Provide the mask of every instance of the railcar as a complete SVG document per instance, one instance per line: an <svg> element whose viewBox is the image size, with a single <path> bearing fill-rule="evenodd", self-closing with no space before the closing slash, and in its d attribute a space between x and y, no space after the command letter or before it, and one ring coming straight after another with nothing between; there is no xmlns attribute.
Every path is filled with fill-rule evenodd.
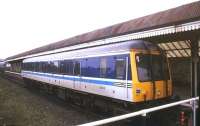
<svg viewBox="0 0 200 126"><path fill-rule="evenodd" d="M167 98L172 96L172 83L170 75L169 67L166 56L159 47L149 42L144 41L140 40L133 40L129 41L94 47L86 48L64 52L40 56L24 59L21 74L24 79L34 80L42 83L61 87L82 93L87 93L93 95L100 96L130 103L140 103L146 101L152 101Z"/></svg>

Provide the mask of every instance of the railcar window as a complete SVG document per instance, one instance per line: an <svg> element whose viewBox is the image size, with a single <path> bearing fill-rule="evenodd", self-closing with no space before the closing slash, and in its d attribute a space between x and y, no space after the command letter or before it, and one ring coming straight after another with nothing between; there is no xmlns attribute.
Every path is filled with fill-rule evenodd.
<svg viewBox="0 0 200 126"><path fill-rule="evenodd" d="M107 59L108 58L104 57L100 59L100 77L106 77L107 69Z"/></svg>
<svg viewBox="0 0 200 126"><path fill-rule="evenodd" d="M31 69L30 68L29 63L25 63L26 67L26 69L27 71Z"/></svg>
<svg viewBox="0 0 200 126"><path fill-rule="evenodd" d="M99 69L100 65L100 59L98 58L88 58L90 59L86 59L86 71L85 69L86 73L85 74L84 72L85 76L92 77L99 77L100 75L99 76L100 72L100 67Z"/></svg>
<svg viewBox="0 0 200 126"><path fill-rule="evenodd" d="M57 61L51 61L50 65L51 63L51 73L56 73L57 71L57 63L58 65Z"/></svg>
<svg viewBox="0 0 200 126"><path fill-rule="evenodd" d="M139 54L136 56L137 69L138 73L138 79L141 81L147 81L151 80L151 76L150 65L150 59L149 55Z"/></svg>
<svg viewBox="0 0 200 126"><path fill-rule="evenodd" d="M27 71L31 69L29 69L29 64L27 63L25 63L26 69Z"/></svg>
<svg viewBox="0 0 200 126"><path fill-rule="evenodd" d="M34 71L36 71L36 63L35 61L32 65L33 72Z"/></svg>
<svg viewBox="0 0 200 126"><path fill-rule="evenodd" d="M60 61L60 73L62 74L66 74L66 65L64 61Z"/></svg>
<svg viewBox="0 0 200 126"><path fill-rule="evenodd" d="M36 71L36 62L34 62L30 65L32 66L31 70L34 71Z"/></svg>
<svg viewBox="0 0 200 126"><path fill-rule="evenodd" d="M60 61L59 64L59 68L58 68L60 72L60 74L73 75L73 61L67 60L62 60L64 61Z"/></svg>
<svg viewBox="0 0 200 126"><path fill-rule="evenodd" d="M148 81L152 80L152 79L156 81L159 80L169 79L169 74L166 58L161 55L156 55L142 54L138 54L136 57L137 69L138 73L138 77L140 81Z"/></svg>
<svg viewBox="0 0 200 126"><path fill-rule="evenodd" d="M59 61L53 61L53 67L52 65L53 69L53 73L58 73L59 71Z"/></svg>
<svg viewBox="0 0 200 126"><path fill-rule="evenodd" d="M128 80L132 80L132 75L133 73L131 71L131 62L129 57L128 59Z"/></svg>
<svg viewBox="0 0 200 126"><path fill-rule="evenodd" d="M106 57L90 58L82 60L81 61L81 74L82 76L93 77L100 77L114 79L125 79L125 73L126 57L128 57L128 55L121 55L117 56L108 56ZM128 74L128 80L131 80L131 69L130 62L129 60L129 64L128 69L129 67ZM122 60L124 61L119 61Z"/></svg>
<svg viewBox="0 0 200 126"><path fill-rule="evenodd" d="M26 69L28 72L29 68L29 64L27 63L25 63Z"/></svg>
<svg viewBox="0 0 200 126"><path fill-rule="evenodd" d="M51 73L52 72L51 63L49 60L47 63L47 73Z"/></svg>
<svg viewBox="0 0 200 126"><path fill-rule="evenodd" d="M33 63L30 63L31 69L31 71L35 71L35 62L31 62Z"/></svg>
<svg viewBox="0 0 200 126"><path fill-rule="evenodd" d="M38 71L37 62L34 62L34 71L37 72Z"/></svg>
<svg viewBox="0 0 200 126"><path fill-rule="evenodd" d="M87 76L87 68L86 63L87 59L82 59L81 62L81 75L83 76Z"/></svg>
<svg viewBox="0 0 200 126"><path fill-rule="evenodd" d="M34 64L35 66L34 62L31 63L30 61L29 65L30 63L30 71L34 71Z"/></svg>
<svg viewBox="0 0 200 126"><path fill-rule="evenodd" d="M39 72L42 72L42 62L39 62Z"/></svg>
<svg viewBox="0 0 200 126"><path fill-rule="evenodd" d="M48 66L47 68L48 62L43 62L42 67L42 72L46 73L48 68Z"/></svg>
<svg viewBox="0 0 200 126"><path fill-rule="evenodd" d="M28 63L25 63L25 70L27 70L28 72L29 68Z"/></svg>
<svg viewBox="0 0 200 126"><path fill-rule="evenodd" d="M33 72L34 71L35 73L36 69L36 62L33 62L31 66L33 67L31 68Z"/></svg>
<svg viewBox="0 0 200 126"><path fill-rule="evenodd" d="M28 63L27 64L28 69L27 70L31 71L31 65L32 64Z"/></svg>
<svg viewBox="0 0 200 126"><path fill-rule="evenodd" d="M50 73L54 73L54 65L53 61L50 61L49 63L50 69Z"/></svg>
<svg viewBox="0 0 200 126"><path fill-rule="evenodd" d="M34 62L32 66L33 71L37 72L36 71L36 62Z"/></svg>
<svg viewBox="0 0 200 126"><path fill-rule="evenodd" d="M156 80L163 80L163 73L162 69L163 71L162 66L162 60L160 55L155 55L153 56L152 57L152 67L153 73L152 71L153 75L153 78Z"/></svg>
<svg viewBox="0 0 200 126"><path fill-rule="evenodd" d="M107 73L106 77L108 78L115 79L115 57L114 56L111 56L107 57Z"/></svg>
<svg viewBox="0 0 200 126"><path fill-rule="evenodd" d="M116 59L116 78L119 79L125 79L125 72L126 60L124 59Z"/></svg>
<svg viewBox="0 0 200 126"><path fill-rule="evenodd" d="M33 71L32 68L32 64L28 63L27 62L28 69L29 71Z"/></svg>
<svg viewBox="0 0 200 126"><path fill-rule="evenodd" d="M39 72L39 62L34 63L36 64L35 67L36 67L35 70L37 72Z"/></svg>
<svg viewBox="0 0 200 126"><path fill-rule="evenodd" d="M74 74L75 76L80 75L80 62L76 61L74 64Z"/></svg>
<svg viewBox="0 0 200 126"><path fill-rule="evenodd" d="M25 67L27 68L25 68L28 72L29 68L29 64L27 63L25 63Z"/></svg>
<svg viewBox="0 0 200 126"><path fill-rule="evenodd" d="M70 61L65 60L67 61L65 61L66 67L66 74L69 75L73 75L73 68L74 64L73 66L73 61L68 60Z"/></svg>

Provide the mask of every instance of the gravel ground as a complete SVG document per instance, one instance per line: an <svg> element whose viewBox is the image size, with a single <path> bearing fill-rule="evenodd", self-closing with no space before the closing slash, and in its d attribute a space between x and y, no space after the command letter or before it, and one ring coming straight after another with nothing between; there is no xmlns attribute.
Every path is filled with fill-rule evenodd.
<svg viewBox="0 0 200 126"><path fill-rule="evenodd" d="M77 108L70 105L64 104L63 105L63 101L59 100L55 101L57 99L55 98L50 98L47 96L39 94L27 89L28 88L24 88L18 84L13 83L0 77L0 125L4 125L4 124L8 125L21 126L68 126L80 124L96 120L98 120L98 118L91 114L89 114L83 111L81 111L81 108Z"/></svg>
<svg viewBox="0 0 200 126"><path fill-rule="evenodd" d="M42 92L35 90L31 90L23 87L22 85L14 83L0 77L0 126L56 126L69 126L81 124L97 120L98 120L103 117L101 117L96 114L92 113L94 114L88 112L82 108L76 106L72 106L72 105L61 100L54 96L48 94L44 92ZM118 122L111 124L108 125L110 126L112 125L117 126L130 126L134 124L138 125L144 125L137 122L133 121L129 122ZM184 91L184 98L188 95L188 91ZM154 122L158 120L154 119L150 122ZM150 125L155 123L152 123L148 122L149 126Z"/></svg>

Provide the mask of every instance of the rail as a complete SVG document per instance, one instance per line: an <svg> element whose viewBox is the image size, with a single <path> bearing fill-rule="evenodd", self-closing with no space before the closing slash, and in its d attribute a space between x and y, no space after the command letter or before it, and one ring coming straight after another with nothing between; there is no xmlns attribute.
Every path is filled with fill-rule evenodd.
<svg viewBox="0 0 200 126"><path fill-rule="evenodd" d="M188 99L172 103L168 104L155 107L149 108L150 109L145 109L135 112L119 116L117 116L101 120L88 123L79 125L80 126L97 126L110 123L122 120L133 117L141 115L146 116L146 114L150 113L151 112L157 111L163 109L168 108L179 105L190 102L190 103L194 103L192 104L196 105L196 101L199 100L199 97L195 97L195 98ZM193 107L196 108L196 107L197 106Z"/></svg>
<svg viewBox="0 0 200 126"><path fill-rule="evenodd" d="M16 74L17 75L21 75L21 73L14 72L10 71L4 71L7 73Z"/></svg>

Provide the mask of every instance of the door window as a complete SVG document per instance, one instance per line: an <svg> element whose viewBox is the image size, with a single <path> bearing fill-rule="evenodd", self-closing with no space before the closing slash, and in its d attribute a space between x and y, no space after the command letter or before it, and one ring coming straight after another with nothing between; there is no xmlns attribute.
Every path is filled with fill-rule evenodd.
<svg viewBox="0 0 200 126"><path fill-rule="evenodd" d="M116 59L116 78L119 79L125 79L125 69L126 63L125 59Z"/></svg>
<svg viewBox="0 0 200 126"><path fill-rule="evenodd" d="M74 75L80 75L80 63L76 61L74 64Z"/></svg>

